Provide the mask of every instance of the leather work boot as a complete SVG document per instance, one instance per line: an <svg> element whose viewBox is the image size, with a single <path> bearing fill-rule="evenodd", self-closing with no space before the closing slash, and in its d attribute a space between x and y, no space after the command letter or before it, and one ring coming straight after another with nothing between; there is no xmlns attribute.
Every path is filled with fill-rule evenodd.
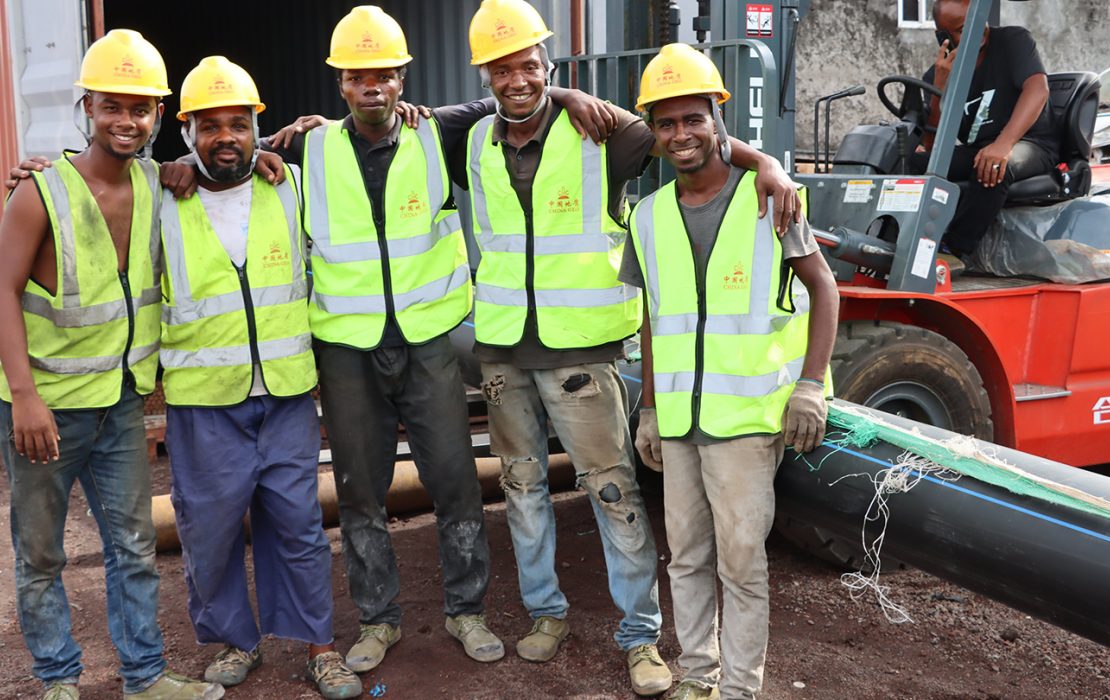
<svg viewBox="0 0 1110 700"><path fill-rule="evenodd" d="M346 664L349 669L357 673L365 673L377 667L383 660L387 650L401 639L401 628L387 623L361 625L359 640L351 647L346 656Z"/></svg>
<svg viewBox="0 0 1110 700"><path fill-rule="evenodd" d="M185 677L167 670L155 683L144 690L137 693L125 694L124 697L134 700L218 700L224 696L225 690L220 684L198 681Z"/></svg>
<svg viewBox="0 0 1110 700"><path fill-rule="evenodd" d="M55 682L48 687L42 700L79 700L79 691L77 685L74 683Z"/></svg>
<svg viewBox="0 0 1110 700"><path fill-rule="evenodd" d="M450 635L462 643L466 654L471 658L480 662L494 662L504 657L504 647L502 641L487 628L483 615L460 615L446 618L445 626Z"/></svg>
<svg viewBox="0 0 1110 700"><path fill-rule="evenodd" d="M679 684L674 692L670 695L668 700L720 700L720 691L716 686L708 688L691 681L684 681Z"/></svg>
<svg viewBox="0 0 1110 700"><path fill-rule="evenodd" d="M669 668L661 658L655 644L644 644L627 651L627 662L631 684L635 693L644 696L653 696L661 694L670 688L673 682L673 677Z"/></svg>
<svg viewBox="0 0 1110 700"><path fill-rule="evenodd" d="M339 653L334 651L330 651L319 654L308 661L307 672L311 681L315 682L320 693L327 700L344 700L361 696L363 692L362 683L356 674L344 664L343 659Z"/></svg>
<svg viewBox="0 0 1110 700"><path fill-rule="evenodd" d="M530 633L519 640L516 647L517 653L523 659L534 662L546 662L553 658L556 654L562 641L566 639L570 632L569 623L563 620L548 616L542 616L535 620Z"/></svg>
<svg viewBox="0 0 1110 700"><path fill-rule="evenodd" d="M212 663L206 668L204 676L205 680L212 683L217 683L225 687L235 686L241 683L246 679L249 672L257 668L262 662L260 646L251 652L247 652L227 645L223 650L219 652Z"/></svg>

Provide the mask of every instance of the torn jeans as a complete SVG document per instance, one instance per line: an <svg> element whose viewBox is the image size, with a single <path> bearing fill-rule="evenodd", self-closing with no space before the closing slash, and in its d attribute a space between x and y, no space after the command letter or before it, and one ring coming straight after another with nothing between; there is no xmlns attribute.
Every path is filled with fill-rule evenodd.
<svg viewBox="0 0 1110 700"><path fill-rule="evenodd" d="M655 544L635 475L631 439L627 422L625 390L614 363L596 363L553 369L528 370L501 363L482 363L483 390L489 409L492 452L502 459L502 477L522 599L533 620L541 616L565 618L569 605L559 586L555 565L555 519L547 480L549 419L576 468L579 486L589 494L603 544L611 596L624 615L615 639L623 650L657 641L661 624L657 585Z"/></svg>

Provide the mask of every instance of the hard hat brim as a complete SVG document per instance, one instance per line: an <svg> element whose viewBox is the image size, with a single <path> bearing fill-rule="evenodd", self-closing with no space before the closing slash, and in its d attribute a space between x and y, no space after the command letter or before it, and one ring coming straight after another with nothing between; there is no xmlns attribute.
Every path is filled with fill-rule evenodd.
<svg viewBox="0 0 1110 700"><path fill-rule="evenodd" d="M246 104L239 101L231 100L221 102L215 102L187 111L179 111L177 114L177 120L184 122L188 120L188 115L197 112L215 108L237 106L252 108L255 114L263 112L267 107L262 103Z"/></svg>
<svg viewBox="0 0 1110 700"><path fill-rule="evenodd" d="M661 101L677 97L707 95L714 94L718 95L717 103L722 104L729 100L731 96L730 92L726 89L722 88L720 90L706 91L693 91L681 88L670 91L664 92L658 95L653 95L651 100L641 101L635 106L637 111L646 113L649 107Z"/></svg>
<svg viewBox="0 0 1110 700"><path fill-rule="evenodd" d="M413 59L412 55L408 55L399 58L366 60L362 61L352 60L336 60L329 56L325 61L326 64L335 68L352 70L365 69L400 68L410 63Z"/></svg>
<svg viewBox="0 0 1110 700"><path fill-rule="evenodd" d="M170 89L160 88L126 85L102 85L84 82L79 80L74 83L74 86L93 92L159 97L164 97L173 93Z"/></svg>
<svg viewBox="0 0 1110 700"><path fill-rule="evenodd" d="M537 37L525 37L517 41L504 46L495 51L490 52L480 57L472 57L471 64L477 66L485 65L491 62L530 47L538 45L555 34L554 32L547 30Z"/></svg>

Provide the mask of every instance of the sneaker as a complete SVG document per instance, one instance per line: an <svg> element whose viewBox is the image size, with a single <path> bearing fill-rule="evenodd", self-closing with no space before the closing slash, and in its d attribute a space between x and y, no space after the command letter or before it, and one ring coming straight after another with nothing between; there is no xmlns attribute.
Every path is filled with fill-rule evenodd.
<svg viewBox="0 0 1110 700"><path fill-rule="evenodd" d="M530 632L517 643L516 649L519 656L526 660L536 662L546 662L553 658L556 654L562 641L566 639L570 631L569 624L564 620L548 616L542 616L536 619Z"/></svg>
<svg viewBox="0 0 1110 700"><path fill-rule="evenodd" d="M674 692L670 695L668 700L720 700L720 690L716 687L707 687L692 681L683 681L677 687Z"/></svg>
<svg viewBox="0 0 1110 700"><path fill-rule="evenodd" d="M238 685L246 679L249 672L257 668L262 662L260 646L256 647L253 651L247 652L231 646L227 646L217 654L216 659L206 668L204 676L205 680L226 687Z"/></svg>
<svg viewBox="0 0 1110 700"><path fill-rule="evenodd" d="M345 664L339 652L330 651L319 654L308 661L307 672L310 679L315 682L320 693L326 700L342 700L359 697L363 692L362 683L356 674Z"/></svg>
<svg viewBox="0 0 1110 700"><path fill-rule="evenodd" d="M224 688L219 684L194 680L166 670L156 682L144 690L137 693L125 693L124 697L136 700L218 700L224 696Z"/></svg>
<svg viewBox="0 0 1110 700"><path fill-rule="evenodd" d="M450 635L461 642L467 655L474 660L481 662L494 662L504 657L504 646L501 640L488 629L483 615L460 615L453 617L447 617L445 625Z"/></svg>
<svg viewBox="0 0 1110 700"><path fill-rule="evenodd" d="M76 683L56 682L48 686L42 700L79 700L79 691Z"/></svg>
<svg viewBox="0 0 1110 700"><path fill-rule="evenodd" d="M357 673L365 673L377 667L383 660L387 650L401 639L401 627L385 623L360 626L360 635L358 641L351 647L346 656L346 664L349 669Z"/></svg>
<svg viewBox="0 0 1110 700"><path fill-rule="evenodd" d="M644 644L627 651L627 663L632 687L635 693L644 696L653 696L661 694L670 688L673 682L673 677L669 668L661 658L655 644Z"/></svg>

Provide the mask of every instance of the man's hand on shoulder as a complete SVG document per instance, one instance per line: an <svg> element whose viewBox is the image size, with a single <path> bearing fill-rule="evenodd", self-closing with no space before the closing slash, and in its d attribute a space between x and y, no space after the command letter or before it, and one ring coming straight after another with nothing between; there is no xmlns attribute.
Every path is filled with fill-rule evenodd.
<svg viewBox="0 0 1110 700"><path fill-rule="evenodd" d="M32 171L42 172L45 168L52 167L51 161L43 156L31 156L21 162L19 166L11 169L8 178L5 182L5 186L6 190L13 190L23 180L31 178Z"/></svg>
<svg viewBox="0 0 1110 700"><path fill-rule="evenodd" d="M776 158L766 155L762 160L756 174L755 184L759 205L759 219L767 215L767 198L773 198L773 226L780 237L785 234L791 225L801 221L801 199L798 193L798 186L790 177Z"/></svg>
<svg viewBox="0 0 1110 700"><path fill-rule="evenodd" d="M291 148L295 135L306 133L314 128L332 123L333 122L320 115L308 115L299 117L292 123L282 128L266 139L268 146L275 150Z"/></svg>
<svg viewBox="0 0 1110 700"><path fill-rule="evenodd" d="M284 161L278 154L264 151L260 151L255 163L254 172L263 178L272 185L278 185L285 181L285 176Z"/></svg>
<svg viewBox="0 0 1110 700"><path fill-rule="evenodd" d="M160 181L164 189L171 192L176 200L187 199L197 190L197 178L194 165L195 157L190 153L172 162L160 164L159 169Z"/></svg>
<svg viewBox="0 0 1110 700"><path fill-rule="evenodd" d="M612 133L618 124L617 107L607 102L575 89L552 88L551 97L566 110L572 124L583 140L589 138L599 144L604 143Z"/></svg>

